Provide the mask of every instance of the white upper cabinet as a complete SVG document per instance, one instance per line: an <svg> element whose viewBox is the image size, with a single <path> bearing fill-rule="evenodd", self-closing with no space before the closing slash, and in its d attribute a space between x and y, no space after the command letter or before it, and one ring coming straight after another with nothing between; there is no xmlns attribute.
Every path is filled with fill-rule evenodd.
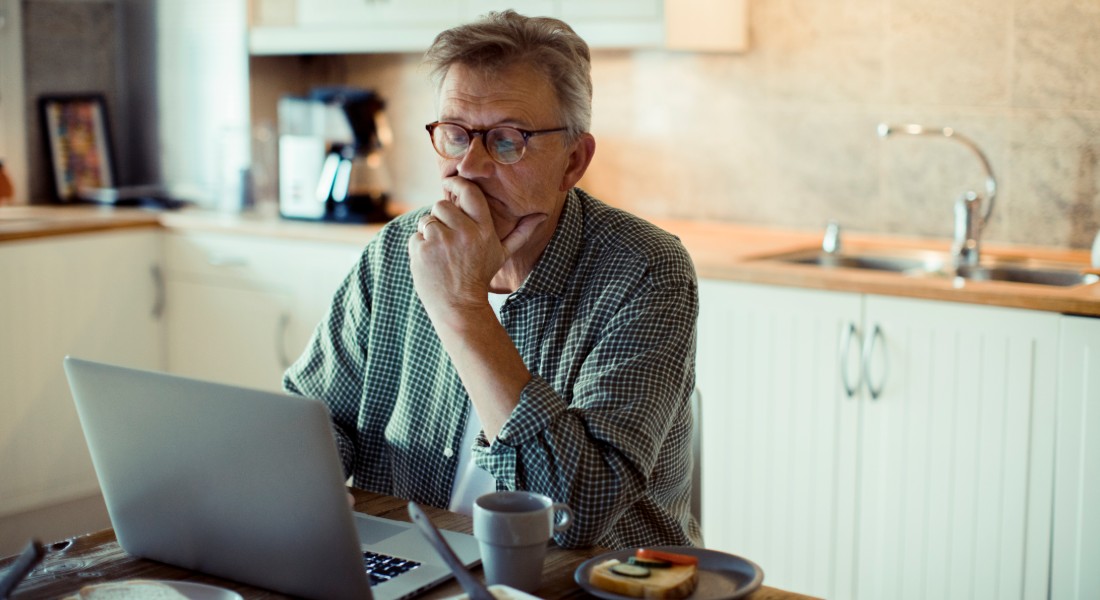
<svg viewBox="0 0 1100 600"><path fill-rule="evenodd" d="M298 25L306 27L311 26L333 26L353 28L404 25L417 25L434 23L445 24L456 22L462 14L462 3L451 0L298 0L296 14Z"/></svg>
<svg viewBox="0 0 1100 600"><path fill-rule="evenodd" d="M495 10L512 9L524 15L557 17L566 21L594 48L659 48L737 51L744 49L747 0L328 0L251 0L250 52L255 55L393 52L422 52L440 31ZM680 41L666 45L666 39Z"/></svg>

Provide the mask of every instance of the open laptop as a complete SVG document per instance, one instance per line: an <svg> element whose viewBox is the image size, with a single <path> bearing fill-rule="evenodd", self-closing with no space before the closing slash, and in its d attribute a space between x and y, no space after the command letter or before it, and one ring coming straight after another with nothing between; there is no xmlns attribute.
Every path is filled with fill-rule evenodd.
<svg viewBox="0 0 1100 600"><path fill-rule="evenodd" d="M451 577L449 569L413 524L351 512L347 502L345 482L326 406L316 399L242 388L65 357L64 366L117 539L127 553L288 594L310 598L395 600L412 596ZM471 535L443 531L443 535L467 567L481 561L476 541ZM387 575L369 576L365 565L378 553L419 564L386 568L401 573L383 581Z"/></svg>

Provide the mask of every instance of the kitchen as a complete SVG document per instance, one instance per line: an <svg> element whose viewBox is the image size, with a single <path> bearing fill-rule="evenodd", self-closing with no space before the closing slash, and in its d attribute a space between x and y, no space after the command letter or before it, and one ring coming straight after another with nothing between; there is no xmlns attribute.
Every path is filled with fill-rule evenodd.
<svg viewBox="0 0 1100 600"><path fill-rule="evenodd" d="M1083 261L1100 225L1096 140L1100 139L1100 65L1084 58L1097 54L1100 5L1091 1L1032 2L877 0L830 2L759 0L748 2L741 29L747 40L723 51L673 50L654 46L601 48L594 53L596 159L581 186L611 203L659 221L696 222L683 237L699 263L726 249L719 240L736 231L750 252L770 253L819 242L827 222L838 221L846 246L864 235L900 246L928 238L949 246L954 220L952 204L965 189L983 190L981 165L967 149L950 141L919 137L879 138L875 127L881 122L950 126L978 142L998 176L997 207L981 237L988 247ZM248 53L247 43L221 34L247 22L244 3L218 3L218 20L161 1L162 14L180 12L155 28L157 36L207 35L196 61L216 62L224 80L190 71L161 53L155 63L122 68L128 81L109 104L123 182L135 184L162 181L232 221L242 196L218 165L244 166L241 139L250 140L255 190L272 189L269 145L278 96L338 82L376 90L386 99L395 142L386 158L393 174L392 197L415 206L435 200L434 154L424 140L423 124L433 116L431 93L415 52L340 53L312 56ZM894 581L932 586L970 579L950 565L976 566L974 557L950 561L935 550L957 546L935 537L917 537L932 549L906 556L872 538L850 539L861 516L844 513L844 493L867 499L883 489L854 490L870 481L851 472L847 440L860 436L857 416L837 419L835 433L770 465L774 470L833 445L822 483L800 488L808 498L841 494L829 503L792 502L788 508L803 524L749 502L739 510L783 523L752 538L783 530L786 543L739 545L748 532L710 535L711 542L760 561L775 585L822 596L847 597L843 582L858 579L865 586L888 586L853 566L872 559L866 548L886 548L895 562L920 565ZM996 565L1027 572L1026 597L1044 595L1051 577L1052 598L1076 584L1095 591L1095 575L1064 572L1073 563L1034 539L1096 530L1096 515L1080 504L1080 525L1065 521L1049 497L1055 477L1025 480L1018 485L1038 487L1010 507L1043 516L1034 503L1046 489L1048 520L1002 514L1034 529ZM252 281L212 281L197 267L164 275L201 320L204 293L214 286L228 289L218 305L269 312L268 320L280 322L284 303L315 306L328 282L305 286L314 292L272 291ZM41 144L28 119L8 118L8 102L1 103L0 155L16 182L16 202L40 201L48 195L45 170L28 170L36 149L17 159L22 142ZM337 274L364 233L344 225L318 232L284 223L290 236L316 243ZM1051 456L1017 456L1015 475L1050 471L1056 446L1050 429L1013 428ZM282 243L250 234L246 250L291 264L301 260ZM943 431L936 455L912 469L947 465L966 432L960 427L953 438ZM1095 534L1065 544L1083 565L1096 556ZM175 350L179 360L201 360L210 340L188 339ZM1066 316L1054 329L1094 332L1085 340L1096 345L1095 320ZM786 485L750 461L746 485ZM1041 301L1060 294L1018 284L1004 294ZM125 18L149 18L141 1L118 1ZM192 248L182 234L168 239L164 252L183 256ZM702 357L699 376L704 393L728 384L708 375ZM274 214L271 192L255 197L253 213ZM66 301L28 301L41 311L71 312ZM929 503L930 517L967 518L944 504ZM161 88L153 109L139 82L155 80ZM287 354L308 327L292 322L285 345ZM754 422L744 439L769 442L764 424ZM738 294L767 305L774 297L757 288ZM194 99L186 91L203 80L216 91ZM870 273L845 301L864 302ZM1076 304L1065 304L1039 316L1084 312ZM1082 457L1081 473L1096 472L1094 451ZM295 3L271 2L275 23ZM191 364L204 372L234 371L226 364ZM168 323L168 339L180 339L190 328ZM34 1L21 3L24 11L56 4L90 4ZM703 279L723 279L721 268L699 269ZM795 306L835 297L791 296ZM774 271L739 275L764 284ZM825 345L833 377L837 343ZM977 291L968 304L997 303ZM196 142L218 151L185 154ZM58 242L52 261L62 263L67 251ZM267 227L262 220L245 219L244 229ZM247 356L248 346L232 346L230 356ZM1035 392L1035 402L1053 403L1053 395ZM1043 368L1057 371L1059 362L1046 356ZM128 50L126 61L153 60ZM700 357L710 342L701 326ZM130 252L114 249L119 260L134 260ZM1096 494L1085 479L1077 493ZM882 443L864 430L861 443ZM814 528L833 529L808 542ZM256 326L267 345L271 328ZM187 225L188 214L165 215ZM722 286L703 288L724 299ZM974 535L957 543L979 547ZM161 241L143 240L153 254ZM792 371L808 363L785 361ZM19 3L6 0L8 16ZM844 316L864 310L842 307ZM231 317L225 327L243 327ZM932 486L924 493L948 493Z"/></svg>

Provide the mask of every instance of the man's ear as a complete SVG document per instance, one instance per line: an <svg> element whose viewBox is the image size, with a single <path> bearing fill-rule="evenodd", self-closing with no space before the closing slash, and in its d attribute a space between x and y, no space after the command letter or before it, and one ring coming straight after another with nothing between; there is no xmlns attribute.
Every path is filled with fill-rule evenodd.
<svg viewBox="0 0 1100 600"><path fill-rule="evenodd" d="M574 144L561 180L559 191L567 191L573 188L585 173L594 155L596 143L594 137L587 132L580 135Z"/></svg>

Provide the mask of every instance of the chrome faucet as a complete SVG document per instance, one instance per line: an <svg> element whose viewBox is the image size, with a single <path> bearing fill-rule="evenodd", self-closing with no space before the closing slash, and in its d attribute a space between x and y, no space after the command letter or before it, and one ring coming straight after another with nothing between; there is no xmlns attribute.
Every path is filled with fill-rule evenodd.
<svg viewBox="0 0 1100 600"><path fill-rule="evenodd" d="M877 128L878 135L884 139L896 133L920 135L940 136L960 142L976 154L984 171L985 179L986 197L983 202L983 198L974 191L967 191L956 200L954 212L955 216L955 228L952 252L956 266L977 266L980 260L980 245L981 233L992 214L997 190L997 184L988 159L974 141L949 127L927 127L915 124L895 125L880 123ZM984 202L985 207L983 215L982 206Z"/></svg>

